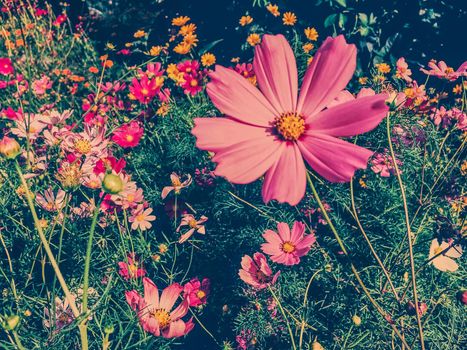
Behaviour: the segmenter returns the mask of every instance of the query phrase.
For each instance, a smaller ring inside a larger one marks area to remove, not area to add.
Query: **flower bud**
[[[114,174],[109,173],[111,174],[106,174],[103,180],[102,185],[104,191],[110,194],[116,194],[120,193],[123,189],[123,182],[119,176]]]
[[[314,341],[312,344],[312,350],[324,350],[324,348],[318,341]]]
[[[21,152],[21,147],[18,142],[14,139],[6,136],[4,136],[2,140],[0,140],[0,155],[7,159],[15,159]]]
[[[462,304],[467,305],[467,289],[466,291],[460,292],[459,295],[459,299]]]
[[[357,326],[357,327],[361,325],[361,321],[362,322],[360,317],[358,315],[354,315],[352,318],[352,320],[355,326]]]
[[[106,334],[110,334],[114,333],[115,328],[114,327],[113,325],[107,325],[104,330],[104,331]]]
[[[10,331],[15,329],[18,325],[20,321],[20,317],[17,315],[12,315],[7,317],[6,317],[3,323],[3,328],[6,330]]]

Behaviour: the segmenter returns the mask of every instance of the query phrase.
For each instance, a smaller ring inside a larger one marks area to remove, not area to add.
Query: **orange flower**
[[[103,67],[107,68],[111,68],[113,66],[113,62],[112,60],[108,60],[103,62]]]
[[[184,36],[183,43],[184,43],[191,46],[196,46],[198,41],[199,41],[196,34],[188,34]]]
[[[208,67],[216,63],[216,58],[214,54],[210,53],[206,53],[201,56],[201,62],[203,66]]]
[[[251,16],[247,15],[248,16],[243,16],[240,18],[239,23],[241,26],[245,26],[253,22],[253,18]]]
[[[179,33],[180,35],[185,36],[189,34],[193,34],[197,28],[195,24],[191,23],[192,24],[184,25],[180,28]]]
[[[189,20],[190,22],[190,17],[186,16],[180,16],[172,19],[172,22],[171,22],[173,26],[181,26],[185,25]]]
[[[380,63],[375,65],[380,73],[385,74],[390,72],[391,71],[391,67],[386,63]]]
[[[318,34],[317,30],[313,27],[307,27],[304,31],[305,34],[308,39],[312,41],[316,41],[317,40],[319,35]]]
[[[99,72],[99,69],[97,67],[93,66],[89,68],[89,72],[95,74]]]
[[[307,43],[303,45],[302,48],[303,49],[305,53],[309,53],[314,47],[315,46],[311,43]]]
[[[179,54],[181,54],[183,55],[188,53],[191,49],[191,45],[184,42],[180,42],[173,50],[173,51]]]
[[[285,12],[283,16],[283,23],[284,25],[293,26],[297,22],[297,18],[295,14],[292,12]]]
[[[254,46],[260,43],[261,42],[261,38],[259,34],[255,33],[251,33],[247,38],[247,42],[252,46]]]
[[[135,32],[133,36],[135,37],[133,38],[141,38],[145,36],[146,34],[144,30],[139,30]]]
[[[161,52],[163,48],[161,47],[163,46],[152,46],[149,52],[151,56],[158,56]]]
[[[280,16],[280,11],[279,13],[278,6],[276,5],[274,5],[270,3],[266,7],[267,9],[272,15],[276,17]]]

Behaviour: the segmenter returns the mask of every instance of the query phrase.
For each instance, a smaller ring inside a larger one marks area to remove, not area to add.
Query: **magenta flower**
[[[139,262],[134,253],[129,253],[127,256],[127,261],[118,262],[119,269],[118,273],[126,280],[140,278],[138,277],[142,277],[146,274],[145,270]]]
[[[189,307],[195,307],[206,304],[207,298],[210,292],[210,282],[208,278],[204,278],[201,282],[198,278],[193,278],[183,286],[183,298],[189,301]]]
[[[157,286],[148,278],[143,278],[144,294],[142,298],[139,293],[135,290],[124,292],[127,302],[133,310],[137,312],[140,323],[144,330],[156,336],[161,336],[165,338],[171,338],[183,336],[187,334],[193,329],[194,325],[191,318],[187,323],[181,319],[188,313],[189,308],[187,299],[183,301],[173,310],[172,310],[183,289],[179,284],[175,283],[165,288],[160,296]]]
[[[277,225],[278,234],[277,232],[270,230],[266,230],[263,236],[267,242],[261,245],[261,250],[266,254],[270,255],[271,260],[277,263],[288,265],[294,265],[299,263],[301,257],[307,254],[316,240],[314,234],[304,235],[305,229],[305,225],[300,222],[295,222],[291,231],[287,223],[282,222]]]
[[[299,95],[296,63],[291,47],[282,35],[264,35],[262,44],[257,46],[253,65],[260,91],[234,70],[218,66],[210,75],[212,80],[207,86],[207,92],[215,105],[227,118],[196,118],[192,133],[197,137],[197,147],[215,153],[212,160],[217,163],[215,174],[237,184],[251,183],[265,174],[262,195],[265,203],[273,199],[295,205],[303,198],[306,188],[306,171],[304,159],[318,173],[330,182],[348,182],[357,169],[366,168],[368,159],[372,155],[371,151],[337,138],[361,134],[375,128],[386,115],[388,108],[385,103],[388,94],[379,94],[356,99],[328,108],[330,104],[346,86],[355,71],[356,63],[356,49],[354,45],[348,45],[343,36],[327,38],[316,54],[305,75]]]
[[[243,256],[241,263],[242,268],[239,271],[239,276],[241,280],[257,289],[263,289],[270,285],[275,283],[280,273],[280,271],[273,275],[273,273],[268,264],[265,256],[261,253],[256,253],[253,255],[253,259],[247,255]]]

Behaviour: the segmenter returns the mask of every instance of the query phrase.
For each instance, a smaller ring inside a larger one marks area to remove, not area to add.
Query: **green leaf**
[[[204,46],[199,50],[199,54],[202,54],[207,52],[213,48],[216,45],[224,40],[225,39],[220,39],[216,40],[207,44]]]
[[[359,13],[358,16],[359,19],[362,24],[362,25],[366,26],[368,23],[368,16],[364,13]]]
[[[345,8],[347,6],[346,4],[346,0],[335,0],[339,5]]]
[[[339,13],[339,17],[338,26],[343,29],[345,25],[347,22],[347,17],[346,15],[341,13],[340,15]]]
[[[325,18],[324,25],[326,28],[332,26],[334,23],[336,19],[337,15],[338,14],[333,14],[329,15],[326,19]]]

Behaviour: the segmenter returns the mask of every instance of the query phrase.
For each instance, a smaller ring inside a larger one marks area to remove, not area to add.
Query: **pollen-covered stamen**
[[[86,154],[90,152],[92,150],[92,146],[90,142],[87,140],[83,139],[79,139],[74,142],[74,147],[76,151],[82,154]]]
[[[288,241],[287,241],[282,244],[281,249],[282,251],[289,254],[294,252],[295,250],[296,249],[294,244]]]
[[[165,328],[169,325],[171,321],[169,313],[164,309],[155,309],[150,312],[150,315],[157,320],[159,325],[160,329],[164,329]]]
[[[305,121],[303,116],[298,114],[294,112],[286,112],[275,118],[273,125],[278,134],[285,140],[290,141],[296,141],[302,135],[305,130]]]

